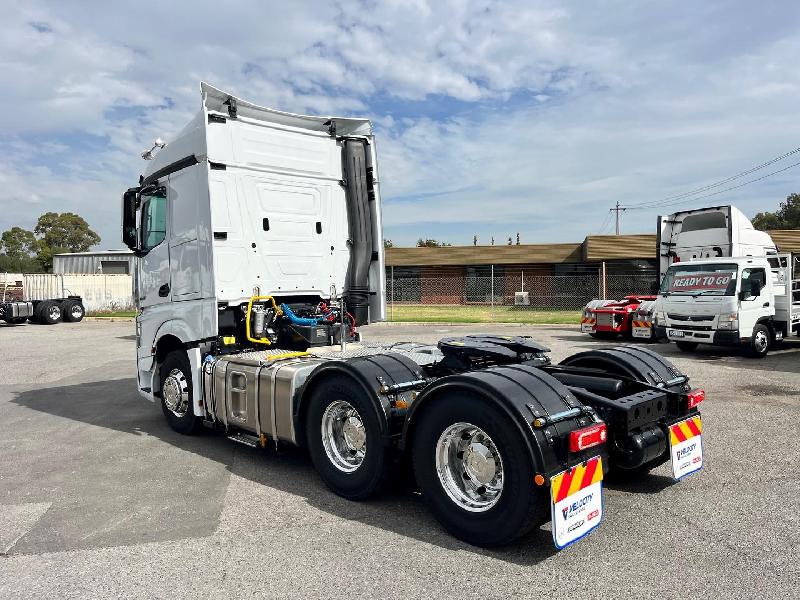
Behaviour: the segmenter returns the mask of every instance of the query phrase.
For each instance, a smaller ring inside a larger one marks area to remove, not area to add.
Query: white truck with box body
[[[262,108],[202,83],[202,109],[172,142],[142,155],[151,160],[139,183],[123,194],[123,241],[137,254],[137,381],[142,396],[159,403],[171,427],[186,435],[203,425],[251,447],[285,443],[305,447],[326,485],[345,498],[362,499],[377,492],[410,462],[418,485],[437,519],[454,535],[478,545],[504,544],[552,517],[554,542],[559,548],[578,540],[602,521],[602,479],[609,468],[636,475],[670,460],[677,479],[702,466],[702,444],[681,445],[689,438],[700,441],[702,390],[691,390],[686,376],[656,353],[629,347],[581,352],[553,366],[544,348],[529,337],[484,335],[445,339],[436,344],[368,344],[359,340],[358,326],[385,318],[383,243],[377,157],[371,125],[368,120],[303,116]]]

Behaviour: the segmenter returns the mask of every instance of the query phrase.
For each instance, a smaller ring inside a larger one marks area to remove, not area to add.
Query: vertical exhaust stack
[[[374,198],[374,192],[372,180],[372,168],[366,140],[360,139],[345,139],[343,149],[344,179],[346,190],[350,251],[350,261],[347,273],[344,295],[348,310],[353,316],[358,326],[369,322],[369,271],[373,256],[372,205]]]

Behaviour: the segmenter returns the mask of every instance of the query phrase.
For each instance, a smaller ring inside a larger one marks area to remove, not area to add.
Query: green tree
[[[83,252],[100,242],[100,236],[91,229],[86,221],[77,214],[48,212],[40,216],[34,229],[34,233],[38,236],[38,244],[37,259],[44,269],[48,271],[52,270],[53,255],[66,252]]]
[[[17,260],[30,257],[37,250],[37,241],[33,233],[18,226],[14,226],[10,230],[4,231],[0,237],[0,247],[6,256],[12,259]]]
[[[385,238],[384,239],[384,248],[389,248],[393,247],[393,243],[391,239]]]
[[[84,252],[101,241],[100,236],[91,229],[86,221],[78,215],[73,213],[62,213],[48,212],[39,217],[34,232],[39,238],[40,244],[53,249],[57,248],[71,252]]]
[[[434,239],[424,239],[420,238],[417,242],[417,247],[442,247],[451,246],[451,244],[444,242],[440,242]]]
[[[777,211],[758,213],[752,221],[755,228],[760,230],[783,229],[800,229],[800,194],[794,193],[787,196],[786,200],[780,203]]]

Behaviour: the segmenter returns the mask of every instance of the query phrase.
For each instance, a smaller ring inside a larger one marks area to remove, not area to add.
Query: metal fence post
[[[607,299],[607,295],[606,272],[606,263],[607,262],[603,261],[601,267],[601,299]]]
[[[494,308],[494,265],[491,265],[491,311],[493,314]]]
[[[391,291],[390,304],[390,321],[394,321],[394,269],[393,264],[390,268],[390,277],[391,281],[390,286]]]

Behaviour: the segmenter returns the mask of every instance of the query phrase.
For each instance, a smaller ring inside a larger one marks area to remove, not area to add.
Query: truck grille
[[[596,319],[596,326],[606,326],[610,327],[613,326],[613,313],[595,313]]]
[[[702,321],[713,321],[715,315],[685,315],[670,313],[666,314],[670,320],[681,321],[699,322]]]

